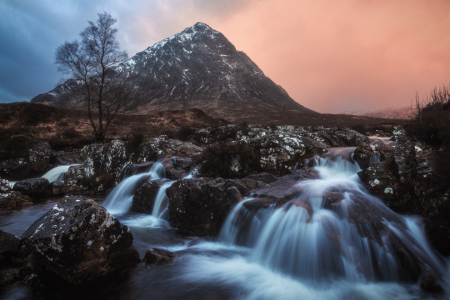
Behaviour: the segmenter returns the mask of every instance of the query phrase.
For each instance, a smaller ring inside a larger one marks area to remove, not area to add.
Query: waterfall
[[[167,210],[167,204],[168,198],[166,194],[166,190],[176,181],[171,181],[164,183],[159,189],[154,201],[154,204],[152,212],[152,216],[155,217],[159,218],[163,218]]]
[[[71,164],[73,165],[68,165],[58,166],[50,170],[43,175],[42,178],[47,178],[50,183],[57,180],[63,180],[65,174],[71,166],[75,166],[80,164]]]
[[[131,208],[132,202],[136,189],[140,187],[144,182],[145,180],[149,179],[151,180],[165,178],[166,176],[166,172],[164,167],[160,161],[154,163],[148,172],[131,176],[122,180],[119,185],[114,188],[105,200],[104,207],[112,214],[122,214],[126,213]]]
[[[342,158],[339,154],[331,159],[318,158],[316,168],[321,178],[302,181],[297,184],[300,195],[280,208],[271,208],[253,214],[246,210],[245,203],[253,200],[246,199],[236,205],[225,221],[219,237],[220,242],[248,247],[252,249],[249,261],[305,282],[318,283],[326,283],[341,278],[351,282],[381,281],[396,282],[414,279],[424,271],[431,270],[438,278],[447,272],[444,261],[432,248],[427,241],[418,218],[398,215],[392,211],[379,199],[369,194],[361,184],[357,175],[360,170],[358,165]]]

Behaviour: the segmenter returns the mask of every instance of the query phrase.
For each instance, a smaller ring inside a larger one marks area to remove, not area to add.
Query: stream
[[[165,180],[165,171],[161,163],[155,163],[149,172],[125,178],[101,204],[130,228],[134,237],[134,245],[142,258],[148,248],[159,248],[176,253],[176,259],[168,264],[155,267],[138,264],[130,270],[82,287],[64,288],[55,287],[51,294],[45,295],[45,299],[285,299],[362,299],[448,299],[450,295],[449,261],[437,253],[427,241],[420,218],[416,216],[403,216],[392,211],[379,199],[370,195],[362,185],[357,174],[360,168],[352,159],[354,148],[332,148],[325,156],[315,158],[314,164],[320,178],[300,181],[296,185],[299,195],[279,208],[274,206],[254,212],[246,210],[245,203],[254,199],[246,198],[235,206],[228,216],[218,237],[213,240],[181,236],[167,221],[167,197],[164,192],[174,181]],[[19,236],[37,219],[55,204],[56,199],[50,199],[41,203],[1,217],[0,229]],[[129,212],[134,191],[148,178],[164,180],[165,184],[160,189],[156,198],[152,214],[141,214]],[[409,280],[414,273],[426,269],[441,278],[441,284],[446,290],[445,295],[435,296],[421,292],[418,282]],[[0,292],[0,299],[42,299],[34,296],[26,286],[16,286]],[[402,253],[402,260],[398,259],[398,253]],[[405,264],[411,267],[405,270]]]

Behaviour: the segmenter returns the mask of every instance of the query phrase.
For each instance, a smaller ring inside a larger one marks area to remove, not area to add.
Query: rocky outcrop
[[[150,180],[152,181],[145,182],[136,192],[132,202],[131,211],[142,213],[151,214],[153,210],[154,202],[160,188],[165,182],[161,180]]]
[[[163,135],[158,137],[149,139],[149,140],[141,144],[139,148],[139,155],[138,162],[156,161],[162,158],[169,158],[174,156],[178,156],[182,155],[187,154],[199,153],[203,151],[202,147],[197,146],[190,142],[186,142],[178,140],[172,139],[167,138],[167,136]]]
[[[48,179],[44,178],[32,178],[16,182],[14,185],[13,190],[29,196],[35,198],[40,198],[51,195],[51,192],[49,188],[50,186]]]
[[[142,261],[144,264],[157,266],[158,265],[166,264],[175,259],[176,255],[174,253],[161,249],[155,248],[151,248],[146,251],[145,256]]]
[[[355,149],[353,159],[357,162],[360,167],[361,168],[365,168],[369,167],[369,166],[373,152],[373,150],[369,143],[362,143]]]
[[[202,166],[200,170],[204,176],[214,176],[214,169],[220,170],[224,165],[228,169],[219,171],[220,176],[231,178],[236,177],[243,177],[253,173],[268,172],[277,175],[284,175],[293,170],[297,164],[312,156],[325,154],[328,147],[347,146],[356,146],[363,142],[370,142],[367,137],[353,130],[336,128],[285,126],[267,127],[256,125],[250,125],[246,127],[239,127],[231,125],[202,129],[196,133],[196,140],[200,143],[220,143],[208,148],[205,152]]]
[[[450,193],[449,184],[450,180],[445,167],[447,156],[420,143],[409,139],[402,128],[399,126],[394,129],[394,135],[397,146],[394,151],[390,148],[384,150],[385,159],[365,169],[358,174],[363,183],[371,193],[381,198],[391,208],[397,212],[422,215],[425,225],[425,229],[430,240],[437,250],[446,255],[450,255],[450,204],[448,200]]]
[[[29,177],[29,176],[42,173],[47,170],[51,159],[52,153],[50,145],[48,142],[43,142],[39,141],[34,143],[29,152],[28,157],[22,158],[5,160],[0,162],[0,175],[5,178],[11,180],[20,180]]]
[[[202,178],[183,179],[175,182],[166,191],[169,201],[169,220],[173,227],[177,228],[182,234],[201,236],[213,236],[218,233],[231,208],[245,196],[249,196],[251,190],[265,186],[268,183],[277,179],[269,174],[264,173],[247,177],[242,179]]]
[[[67,196],[27,229],[22,236],[23,242],[39,259],[46,267],[72,284],[80,284],[102,275],[110,273],[126,266],[140,261],[137,250],[133,246],[133,237],[128,227],[122,224],[104,208],[92,200],[77,196]]]

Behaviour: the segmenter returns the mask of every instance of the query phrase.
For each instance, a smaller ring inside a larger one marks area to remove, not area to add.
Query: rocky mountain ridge
[[[181,32],[159,42],[139,53],[117,66],[116,70],[127,76],[133,76],[134,83],[145,96],[131,101],[127,106],[127,110],[132,113],[147,114],[169,109],[180,109],[199,108],[214,117],[219,117],[234,121],[250,115],[278,113],[285,111],[293,111],[308,114],[317,114],[294,101],[283,88],[264,75],[263,71],[242,51],[237,51],[235,47],[224,35],[205,24],[199,22]],[[77,84],[74,80],[69,80],[49,92],[37,96],[30,101],[66,108],[83,108],[82,100],[63,96],[66,90],[70,90],[71,85]]]

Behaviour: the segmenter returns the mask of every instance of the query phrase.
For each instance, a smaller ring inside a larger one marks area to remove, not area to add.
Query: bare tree
[[[58,66],[58,70],[71,76],[76,80],[77,84],[70,92],[75,97],[82,97],[85,102],[90,122],[92,126],[96,140],[104,140],[110,123],[118,112],[123,109],[125,104],[133,92],[130,77],[126,77],[115,71],[113,67],[128,58],[126,51],[119,51],[119,44],[116,40],[117,29],[112,27],[117,21],[109,14],[104,12],[98,15],[98,19],[95,23],[90,21],[88,26],[80,33],[82,39],[81,42],[75,41],[71,43],[67,42],[57,48],[56,55],[56,63]]]

